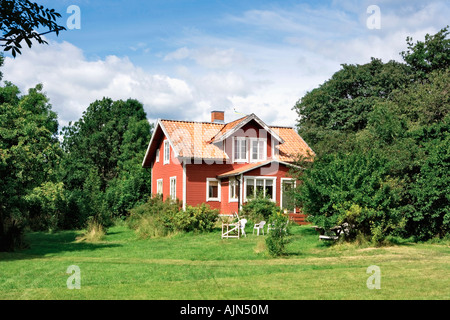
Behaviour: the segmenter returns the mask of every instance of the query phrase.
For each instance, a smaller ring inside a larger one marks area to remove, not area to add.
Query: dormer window
[[[237,162],[247,162],[248,157],[247,156],[247,142],[246,138],[242,137],[236,137],[234,140],[234,151],[233,149],[234,155],[234,161]]]
[[[265,139],[254,138],[250,138],[250,151],[251,161],[255,162],[256,161],[263,161],[267,159],[267,140]]]

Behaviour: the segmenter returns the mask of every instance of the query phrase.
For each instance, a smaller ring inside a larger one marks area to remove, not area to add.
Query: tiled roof
[[[302,156],[306,158],[309,158],[315,155],[315,153],[298,134],[293,128],[283,127],[279,127],[271,126],[272,130],[278,133],[278,134],[285,142],[282,144],[275,145],[275,149],[278,149],[278,160],[287,162],[291,162],[299,156]]]
[[[271,162],[271,160],[266,160],[266,161],[251,163],[247,165],[239,167],[239,168],[223,173],[218,176],[220,178],[238,175],[238,174],[247,172],[259,167],[263,166]]]
[[[220,141],[220,138],[234,130],[240,126],[250,117],[255,115],[251,115],[233,121],[226,124],[207,122],[201,122],[170,120],[158,120],[163,132],[169,139],[175,152],[178,157],[203,159],[228,160],[228,156],[220,147],[222,142],[216,143],[212,141]],[[315,154],[293,128],[274,126],[267,126],[263,123],[264,126],[271,131],[271,134],[278,135],[278,139],[284,143],[275,143],[275,155],[277,160],[284,162],[294,162],[299,155],[307,157]],[[150,142],[143,164],[144,166],[148,165],[148,158],[150,149],[157,150],[150,146]]]
[[[175,151],[179,156],[189,158],[218,159],[226,160],[228,157],[225,152],[220,149],[217,145],[208,143],[212,137],[220,131],[224,124],[213,123],[209,122],[193,122],[169,120],[160,120],[170,140]]]

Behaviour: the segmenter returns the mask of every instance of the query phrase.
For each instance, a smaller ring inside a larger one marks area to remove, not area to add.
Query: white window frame
[[[250,162],[256,162],[263,161],[267,160],[267,139],[265,138],[250,138],[249,141],[249,154]],[[253,156],[253,143],[257,142],[257,154],[259,157],[260,151],[260,146],[259,142],[263,142],[262,159],[256,158],[258,159],[254,159]]]
[[[244,163],[248,162],[248,149],[249,151],[248,144],[248,139],[247,139],[244,137],[235,137],[232,139],[233,143],[232,148],[233,162],[240,163]],[[239,153],[241,153],[241,145],[242,141],[245,141],[246,146],[245,154],[245,158],[236,158],[236,151],[235,153],[236,144],[238,144],[239,148]]]
[[[207,178],[206,189],[206,200],[207,202],[212,201],[221,202],[221,182],[219,179],[213,178]],[[210,182],[218,182],[218,194],[217,198],[213,198],[209,197],[209,186]]]
[[[234,177],[230,177],[229,180],[229,192],[228,199],[229,197],[229,202],[238,202],[238,191],[239,193],[238,186],[238,181]],[[231,197],[232,193],[232,188],[233,188],[232,184],[233,186],[234,184],[235,192],[236,197],[234,198]]]
[[[156,192],[158,195],[163,195],[163,179],[157,179],[157,183]]]
[[[164,143],[164,159],[163,164],[169,164],[170,162],[170,144],[168,140],[165,140]]]
[[[244,186],[243,190],[244,190],[243,194],[244,198],[244,202],[246,202],[250,199],[247,199],[247,181],[249,180],[253,180],[254,182],[254,197],[256,197],[256,180],[263,180],[263,189],[265,193],[266,185],[266,180],[272,180],[273,193],[271,201],[276,202],[277,195],[276,188],[277,184],[276,183],[277,178],[275,177],[261,176],[244,176]]]
[[[160,150],[159,147],[156,151],[155,162],[158,163],[159,163],[160,157]]]
[[[176,192],[176,182],[177,178],[175,175],[174,177],[170,177],[170,197],[172,200],[176,200],[177,199]]]

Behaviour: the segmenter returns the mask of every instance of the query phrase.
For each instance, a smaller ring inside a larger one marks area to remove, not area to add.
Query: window
[[[170,180],[170,195],[171,199],[176,200],[176,177],[171,177]]]
[[[254,179],[247,179],[246,182],[246,198],[254,198],[255,196],[255,190],[254,183]]]
[[[236,202],[238,199],[238,183],[236,179],[234,178],[230,178],[229,181],[229,202]]]
[[[165,140],[164,143],[164,164],[166,164],[170,163],[170,145],[168,140]]]
[[[251,161],[261,161],[266,160],[267,146],[267,141],[264,139],[258,139],[254,138],[250,140],[251,154]]]
[[[220,181],[214,178],[207,178],[207,201],[220,201]]]
[[[160,154],[160,152],[159,147],[156,151],[156,153],[155,162],[159,162]]]
[[[163,193],[163,179],[158,179],[157,182],[157,194],[162,195]]]
[[[247,142],[245,138],[236,137],[234,140],[234,161],[239,162],[246,162],[247,160]]]
[[[274,185],[275,187],[276,178],[256,177],[245,177],[245,197],[244,201],[254,198],[258,195],[261,195],[274,201],[275,201],[275,190]]]

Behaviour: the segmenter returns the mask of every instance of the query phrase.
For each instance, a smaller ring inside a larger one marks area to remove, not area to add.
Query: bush
[[[152,197],[149,197],[147,202],[130,210],[130,215],[127,219],[127,223],[130,228],[136,231],[139,236],[143,238],[166,236],[175,231],[176,229],[174,222],[176,221],[175,217],[181,208],[180,202],[169,199],[165,201],[158,195]]]
[[[261,195],[258,195],[257,197],[250,200],[242,206],[242,215],[246,216],[250,220],[257,222],[264,220],[264,221],[268,221],[273,214],[279,210],[279,209],[274,201]]]
[[[188,206],[185,211],[179,211],[175,217],[176,219],[174,223],[177,230],[189,232],[190,231],[212,231],[216,222],[218,218],[219,211],[215,209],[211,209],[209,205],[202,203],[204,204],[197,205],[196,207]]]
[[[358,233],[368,237],[375,243],[382,242],[386,236],[393,235],[404,228],[405,221],[401,213],[400,201],[402,190],[398,182],[390,177],[386,161],[376,155],[356,153],[352,154],[336,154],[324,156],[316,161],[311,169],[305,171],[301,177],[302,183],[297,194],[298,199],[302,205],[304,212],[309,215],[311,222],[327,230],[336,225],[349,224],[351,231],[345,236],[349,240],[354,240]]]
[[[284,215],[279,212],[274,212],[268,221],[272,226],[266,238],[266,245],[269,251],[270,255],[275,257],[279,256],[286,255],[286,246],[290,241],[288,237],[289,234],[287,229],[288,225],[286,222],[288,221],[288,217]]]
[[[214,228],[216,220],[218,219],[218,210],[213,210],[207,204],[202,204],[195,207],[189,206],[183,212],[180,202],[168,199],[164,202],[160,196],[150,197],[147,202],[130,210],[130,215],[127,221],[128,226],[135,231],[139,236],[143,238],[162,237],[167,236],[175,232],[185,232],[196,231],[205,232],[210,231]]]

